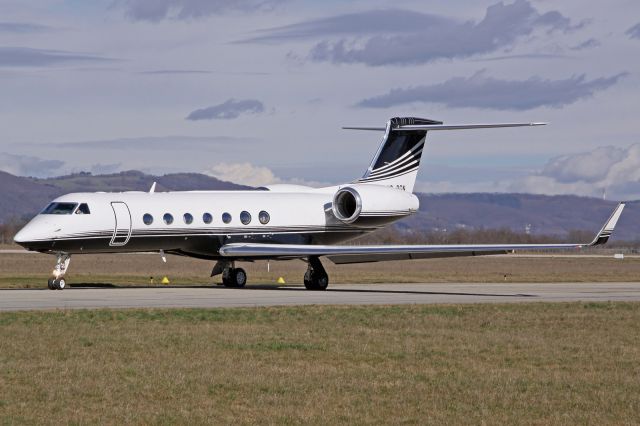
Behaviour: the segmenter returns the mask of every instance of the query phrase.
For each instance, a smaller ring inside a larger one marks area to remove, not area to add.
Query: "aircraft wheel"
[[[247,279],[247,275],[244,269],[240,268],[231,268],[223,272],[223,278],[222,276],[223,285],[226,287],[240,288],[245,286]]]
[[[225,287],[232,287],[231,273],[230,271],[228,272],[224,271],[222,277],[222,282]]]
[[[66,286],[66,282],[64,278],[63,277],[57,278],[53,277],[49,279],[47,284],[49,289],[52,290],[63,290]]]
[[[326,273],[307,270],[304,277],[304,284],[306,289],[311,290],[322,291],[327,289],[329,282],[328,276]]]
[[[66,285],[66,283],[65,279],[61,277],[55,280],[54,281],[54,285],[57,290],[61,290],[65,289]]]
[[[245,270],[241,268],[236,268],[233,273],[232,275],[233,275],[235,287],[244,287],[246,283],[247,279],[247,276]]]
[[[312,290],[314,289],[313,286],[311,279],[311,272],[312,271],[308,270],[305,272],[304,279],[304,284],[306,289],[308,290]]]

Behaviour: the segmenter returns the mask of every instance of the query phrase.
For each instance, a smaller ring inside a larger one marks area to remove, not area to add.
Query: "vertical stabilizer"
[[[382,185],[412,192],[414,187],[427,134],[427,130],[422,129],[395,131],[402,126],[439,125],[443,123],[433,120],[409,117],[397,118],[390,119],[387,123],[383,140],[371,164],[364,175],[357,183]]]

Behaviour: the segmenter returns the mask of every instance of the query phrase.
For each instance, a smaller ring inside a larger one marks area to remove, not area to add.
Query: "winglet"
[[[154,181],[149,191],[149,193],[154,193],[155,191],[156,186],[156,182]]]
[[[596,236],[595,239],[588,245],[591,246],[604,245],[608,240],[612,233],[618,221],[625,206],[625,202],[620,202],[613,212],[610,217]]]

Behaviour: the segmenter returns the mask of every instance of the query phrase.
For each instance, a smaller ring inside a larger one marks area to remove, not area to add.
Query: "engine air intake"
[[[362,208],[362,201],[359,193],[354,188],[344,188],[336,192],[333,199],[332,207],[334,215],[340,220],[346,223],[352,223],[356,221],[360,215]]]

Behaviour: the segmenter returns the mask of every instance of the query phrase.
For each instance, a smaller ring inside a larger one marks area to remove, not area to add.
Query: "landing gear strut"
[[[304,276],[304,284],[306,289],[311,290],[326,290],[328,286],[329,282],[328,275],[325,270],[321,262],[317,256],[311,256],[308,260],[308,268]]]
[[[247,279],[247,275],[244,269],[240,268],[235,268],[234,262],[230,261],[218,261],[214,267],[211,274],[212,277],[219,274],[222,274],[222,282],[225,287],[231,287],[240,288],[245,286]]]
[[[51,290],[63,290],[66,286],[66,281],[64,277],[65,274],[68,269],[71,259],[71,255],[66,253],[57,253],[57,259],[55,268],[54,268],[52,277],[48,281],[48,288]]]

